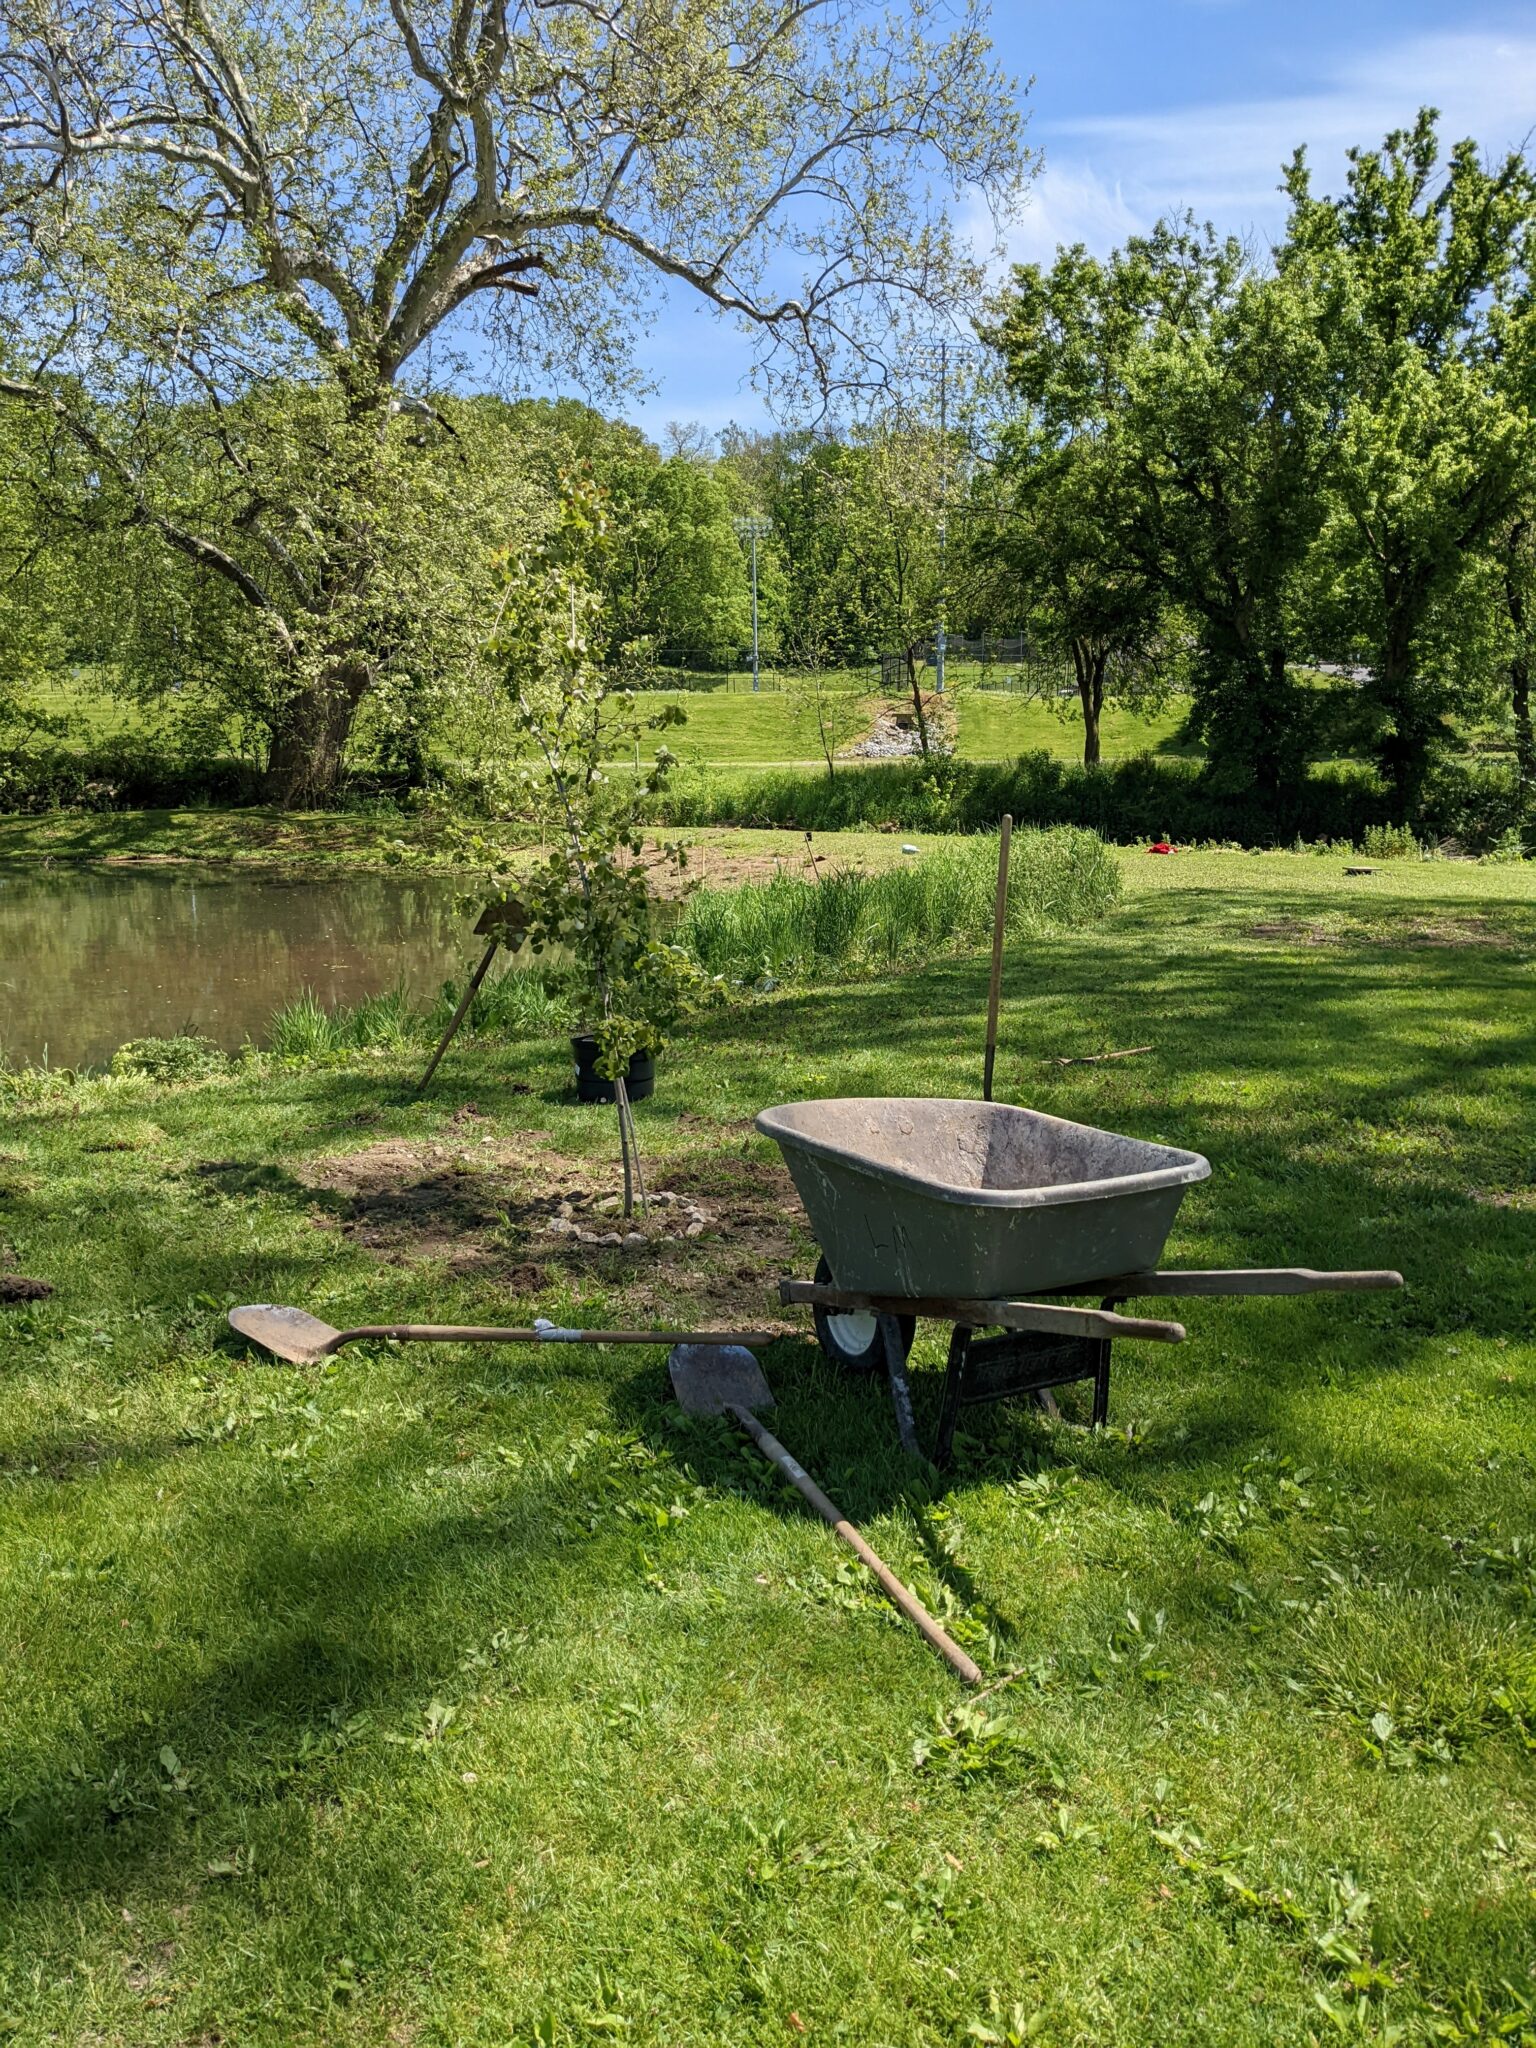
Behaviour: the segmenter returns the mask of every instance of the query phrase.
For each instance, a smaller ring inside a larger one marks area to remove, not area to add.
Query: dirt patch
[[[324,1227],[339,1227],[344,1235],[392,1263],[440,1260],[456,1271],[471,1271],[488,1263],[503,1232],[515,1185],[504,1172],[489,1171],[470,1161],[462,1147],[386,1139],[355,1154],[319,1161],[301,1176],[305,1185],[334,1199],[313,1218]]]
[[[55,1292],[52,1284],[42,1280],[11,1273],[0,1273],[0,1305],[18,1304],[48,1298]]]
[[[815,1254],[792,1183],[781,1165],[747,1157],[716,1126],[711,1150],[645,1161],[651,1213],[626,1220],[617,1212],[618,1161],[573,1158],[549,1148],[547,1133],[524,1133],[486,1143],[471,1136],[480,1117],[473,1109],[456,1123],[468,1138],[456,1144],[386,1140],[347,1156],[317,1160],[301,1176],[319,1199],[311,1218],[317,1227],[336,1229],[389,1264],[440,1261],[452,1272],[495,1283],[515,1298],[533,1300],[554,1286],[579,1289],[585,1280],[620,1289],[634,1317],[669,1323],[719,1320],[770,1328],[780,1321],[775,1284],[783,1272],[809,1273]]]
[[[1536,1188],[1527,1187],[1510,1190],[1473,1189],[1469,1191],[1471,1199],[1478,1205],[1523,1212],[1536,1212]]]

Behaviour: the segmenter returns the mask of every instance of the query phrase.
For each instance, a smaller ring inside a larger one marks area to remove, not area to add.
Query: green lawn
[[[625,1256],[545,1231],[555,1194],[614,1185],[609,1117],[568,1105],[559,1045],[462,1043],[426,1101],[410,1097],[414,1047],[319,1068],[267,1066],[180,1090],[122,1081],[13,1091],[0,1137],[0,1244],[57,1293],[0,1319],[0,2033],[31,2045],[688,2043],[1273,2045],[1536,2041],[1536,1514],[1535,871],[1407,862],[1349,881],[1337,859],[1125,855],[1126,900],[1102,927],[1011,950],[998,1076],[1002,1097],[1207,1152],[1215,1170],[1180,1212],[1167,1262],[1401,1266],[1405,1294],[1187,1303],[1183,1348],[1120,1346],[1108,1432],[980,1410],[949,1479],[903,1461],[879,1387],[839,1380],[798,1333],[764,1352],[783,1438],[1004,1684],[978,1708],[724,1425],[678,1425],[659,1351],[355,1350],[314,1371],[258,1362],[223,1327],[229,1301],[301,1301],[329,1319],[761,1317],[776,1273],[814,1256],[753,1111],[798,1094],[976,1092],[985,959],[942,959],[903,979],[788,991],[710,1016],[677,1046],[640,1118],[651,1183],[702,1202],[705,1234]],[[944,1333],[925,1326],[916,1356],[920,1426],[932,1429]],[[1062,1067],[1059,1058],[1150,1044],[1137,1059]]]
[[[656,692],[657,698],[682,705],[688,723],[667,739],[682,759],[720,767],[758,766],[819,760],[810,728],[797,730],[792,719],[793,701],[786,693]],[[1081,760],[1083,727],[1073,701],[1062,699],[1057,708],[996,691],[961,690],[958,694],[958,753],[967,759],[1005,759],[1040,749],[1062,759]],[[1103,752],[1108,759],[1154,749],[1172,738],[1182,717],[1182,706],[1151,718],[1111,709],[1103,723]],[[871,715],[881,702],[894,700],[869,699]]]

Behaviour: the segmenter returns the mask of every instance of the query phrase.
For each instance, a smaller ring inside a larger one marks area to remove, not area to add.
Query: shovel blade
[[[340,1332],[303,1310],[281,1305],[254,1304],[234,1307],[228,1313],[228,1322],[234,1330],[262,1348],[289,1362],[309,1363],[329,1354],[330,1345]]]
[[[753,1353],[739,1345],[683,1344],[674,1346],[669,1355],[669,1370],[675,1395],[685,1413],[716,1416],[734,1407],[750,1412],[774,1406],[774,1396]]]

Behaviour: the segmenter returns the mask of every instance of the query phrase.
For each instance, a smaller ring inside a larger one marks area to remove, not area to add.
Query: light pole
[[[758,595],[758,541],[771,533],[772,521],[765,516],[753,514],[735,517],[732,523],[737,536],[750,541],[751,563],[752,620],[752,689],[757,692],[760,686]]]
[[[951,369],[963,365],[975,376],[975,366],[985,361],[985,351],[970,343],[944,337],[917,350],[917,364],[935,377],[938,389],[940,479],[937,530],[939,580],[935,648],[935,691],[943,694],[946,680],[948,605],[948,528],[951,462],[949,411]]]

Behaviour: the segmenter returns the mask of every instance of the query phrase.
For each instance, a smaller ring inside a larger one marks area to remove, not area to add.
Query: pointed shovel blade
[[[669,1353],[669,1369],[675,1394],[685,1412],[702,1415],[716,1415],[736,1407],[751,1412],[774,1406],[774,1396],[753,1353],[739,1345],[679,1344]]]
[[[252,1342],[286,1361],[297,1363],[309,1363],[329,1354],[329,1348],[339,1331],[303,1310],[281,1305],[255,1304],[234,1307],[227,1314],[232,1328]]]

